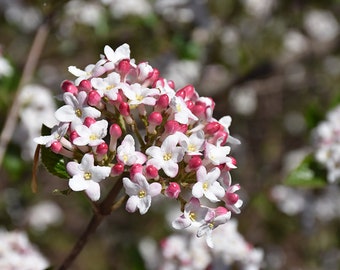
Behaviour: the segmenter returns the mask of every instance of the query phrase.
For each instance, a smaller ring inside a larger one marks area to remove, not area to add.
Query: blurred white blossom
[[[160,246],[159,256],[155,256],[157,253],[157,244],[150,239],[146,239],[141,242],[139,248],[149,270],[158,269],[166,270],[170,269],[185,270],[224,269],[228,269],[234,265],[239,265],[238,269],[249,270],[253,270],[260,269],[263,260],[264,254],[262,249],[252,247],[237,230],[237,220],[231,219],[225,224],[214,229],[212,236],[214,244],[214,248],[209,248],[204,239],[195,237],[194,230],[186,230],[187,234],[173,234],[161,241]],[[152,251],[154,256],[147,256]]]
[[[30,242],[25,232],[17,231],[9,232],[2,230],[0,233],[0,269],[7,270],[41,270],[46,269],[49,265],[48,261],[43,257],[40,253]]]
[[[316,40],[322,42],[328,42],[334,40],[338,36],[339,30],[339,25],[334,15],[330,11],[320,10],[312,10],[305,14],[304,25],[306,30],[311,37]]]
[[[49,127],[53,126],[57,122],[54,115],[56,108],[55,102],[50,90],[40,85],[26,85],[22,90],[19,97],[20,110],[19,112],[20,122],[18,126],[17,130],[14,135],[14,141],[21,145],[22,149],[22,154],[23,158],[28,159],[32,159],[33,157],[36,145],[33,141],[33,138],[39,136],[41,129],[42,123]]]
[[[238,113],[242,115],[250,115],[256,111],[257,107],[257,94],[254,88],[248,87],[243,87],[241,88],[236,88],[232,89],[232,90],[229,97],[229,101],[234,110]]]
[[[122,18],[129,15],[133,15],[142,17],[146,17],[152,13],[152,8],[149,2],[145,0],[137,0],[139,1],[131,0],[102,0],[102,3],[109,6],[110,10],[111,13],[114,18]]]
[[[60,207],[55,203],[51,201],[42,201],[35,205],[30,208],[27,213],[27,221],[29,225],[33,228],[38,231],[44,231],[49,226],[58,224],[62,221],[63,217],[63,213]]]
[[[3,77],[11,76],[13,72],[13,69],[9,62],[6,58],[2,56],[1,51],[0,52],[0,78]]]
[[[42,15],[39,10],[32,6],[24,6],[17,4],[12,4],[8,6],[8,7],[5,11],[5,17],[8,22],[16,25],[24,31],[29,32],[33,31],[38,27],[42,20]]]
[[[264,17],[270,15],[276,3],[276,1],[274,0],[243,0],[243,3],[247,12],[252,15],[258,18]]]
[[[67,14],[69,20],[79,23],[91,26],[95,26],[100,22],[101,18],[102,15],[103,17],[104,8],[99,4],[95,2],[90,2],[78,0],[71,0],[73,1],[69,1],[65,7],[65,10]]]

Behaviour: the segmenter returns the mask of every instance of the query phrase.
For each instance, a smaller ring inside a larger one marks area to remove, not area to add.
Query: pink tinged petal
[[[200,226],[198,230],[196,235],[198,236],[196,237],[201,237],[205,235],[210,231],[211,231],[211,230],[208,224],[204,224]]]
[[[213,182],[217,180],[220,175],[221,172],[219,168],[216,167],[214,168],[207,174],[207,178],[209,179],[209,182]]]
[[[86,145],[90,142],[89,141],[88,137],[77,137],[77,138],[73,140],[73,142],[75,145],[82,146]]]
[[[179,168],[177,163],[176,163],[171,160],[170,160],[166,162],[165,162],[162,167],[166,175],[170,177],[175,177],[177,175],[178,171]]]
[[[126,210],[131,213],[136,211],[140,200],[138,197],[139,196],[131,196],[127,201],[126,206]]]
[[[149,187],[148,194],[152,197],[159,195],[161,193],[162,187],[160,183],[155,183],[157,182],[150,184]]]
[[[85,192],[89,197],[92,201],[96,201],[99,200],[100,196],[100,188],[99,184],[93,181],[89,180],[88,187],[85,191]]]
[[[183,215],[179,217],[172,222],[172,227],[176,229],[184,229],[190,226],[193,223],[190,220],[190,219],[185,218],[184,215]]]
[[[197,182],[197,184],[196,182],[192,188],[192,195],[197,198],[201,198],[204,195],[203,184],[202,182]]]
[[[218,183],[220,182],[215,182],[210,186],[210,190],[218,197],[221,198],[225,195],[225,191],[223,187]]]
[[[70,161],[72,162],[68,162],[66,166],[67,172],[72,176],[73,176],[77,174],[83,173],[83,171],[79,169],[79,164],[76,162]]]
[[[74,175],[70,180],[69,178],[69,187],[74,191],[81,191],[85,190],[89,187],[89,183],[90,181],[84,179],[82,175],[80,174],[76,174],[78,175]]]
[[[239,188],[241,188],[239,184],[237,184],[230,186],[230,188],[228,190],[229,193],[233,193],[239,190],[241,189]]]
[[[144,98],[142,103],[148,105],[152,106],[155,105],[156,101],[156,99],[152,97],[146,97]]]
[[[146,213],[150,207],[151,205],[151,196],[148,195],[144,197],[139,200],[138,206],[140,214],[142,214],[142,215]]]
[[[147,159],[147,158],[143,153],[139,152],[135,152],[134,154],[137,158],[135,162],[133,163],[144,164]]]

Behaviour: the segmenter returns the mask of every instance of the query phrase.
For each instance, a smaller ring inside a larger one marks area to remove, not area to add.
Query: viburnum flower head
[[[69,187],[74,191],[84,191],[88,195],[91,200],[95,201],[99,200],[100,196],[100,189],[99,182],[106,178],[110,175],[111,168],[106,166],[94,166],[94,159],[93,155],[89,154],[85,154],[82,159],[80,164],[76,162],[72,161],[67,164],[67,169],[68,173],[73,177],[69,181]]]
[[[115,50],[107,45],[99,60],[94,64],[87,65],[84,70],[71,66],[68,71],[76,77],[75,81],[65,80],[61,85],[64,103],[55,113],[55,117],[60,123],[51,129],[51,134],[38,137],[34,141],[50,149],[41,156],[46,166],[51,166],[47,159],[52,155],[65,163],[66,172],[69,176],[69,188],[74,191],[84,191],[93,202],[99,200],[101,195],[100,182],[109,177],[113,179],[105,187],[112,183],[112,191],[121,186],[127,196],[126,211],[133,212],[139,210],[140,214],[144,214],[149,210],[153,196],[163,195],[170,200],[178,200],[183,213],[172,223],[175,228],[184,229],[191,226],[196,227],[198,236],[206,235],[209,242],[212,229],[226,221],[232,213],[239,213],[242,201],[235,192],[241,187],[237,184],[232,184],[230,173],[236,166],[235,158],[229,156],[232,144],[240,142],[230,135],[231,116],[225,116],[218,120],[213,117],[215,102],[209,97],[201,97],[191,84],[177,90],[174,82],[160,76],[159,71],[146,62],[136,63],[130,56],[130,46],[124,43]],[[115,193],[105,192],[110,200]]]

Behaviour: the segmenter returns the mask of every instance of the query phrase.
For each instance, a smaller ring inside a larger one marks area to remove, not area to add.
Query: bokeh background
[[[50,175],[40,165],[38,173],[38,191],[35,195],[31,190],[32,166],[34,146],[32,140],[39,132],[41,121],[46,120],[55,109],[56,103],[47,92],[54,96],[61,94],[60,83],[66,79],[75,79],[66,69],[72,65],[82,68],[96,62],[105,45],[115,48],[126,42],[131,46],[131,55],[137,62],[146,61],[160,70],[163,77],[173,80],[178,88],[192,83],[200,95],[212,97],[216,101],[215,118],[232,115],[231,134],[242,141],[241,145],[233,148],[232,154],[238,162],[238,168],[232,172],[233,182],[242,184],[240,195],[245,202],[241,214],[237,216],[239,230],[248,241],[264,251],[263,269],[340,269],[340,192],[337,184],[327,184],[315,187],[288,186],[285,181],[288,175],[312,149],[312,130],[339,101],[340,65],[339,26],[340,4],[338,0],[316,1],[290,0],[100,0],[41,1],[37,0],[0,0],[0,125],[2,132],[8,117],[12,117],[10,110],[13,103],[19,108],[19,116],[14,133],[9,143],[1,146],[7,148],[0,169],[0,224],[3,230],[25,230],[32,241],[53,265],[58,265],[86,225],[91,215],[91,206],[78,194],[64,196],[52,191],[65,189],[68,183]],[[170,234],[171,230],[165,218],[170,208],[165,202],[156,202],[157,207],[152,207],[147,215],[129,214],[123,209],[116,211],[103,223],[76,262],[73,269],[146,269],[137,245],[143,238],[150,237],[158,241]],[[47,26],[47,37],[38,53],[37,64],[26,81],[29,86],[18,96],[18,89],[32,44],[42,24]]]

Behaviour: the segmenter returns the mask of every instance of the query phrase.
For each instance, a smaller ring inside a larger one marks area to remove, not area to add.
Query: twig
[[[41,24],[37,31],[33,42],[25,65],[23,71],[17,90],[15,97],[9,112],[7,118],[0,136],[0,168],[9,142],[14,132],[18,117],[20,109],[20,95],[22,91],[23,86],[31,80],[32,76],[36,69],[37,64],[48,35],[49,30],[49,26],[47,22]]]
[[[81,252],[87,243],[90,236],[94,233],[101,223],[106,216],[112,212],[112,207],[123,185],[122,182],[122,177],[119,178],[111,190],[106,197],[99,206],[96,211],[94,211],[93,215],[87,227],[83,233],[78,239],[74,246],[62,264],[58,269],[60,270],[64,270],[68,269],[78,256]]]

